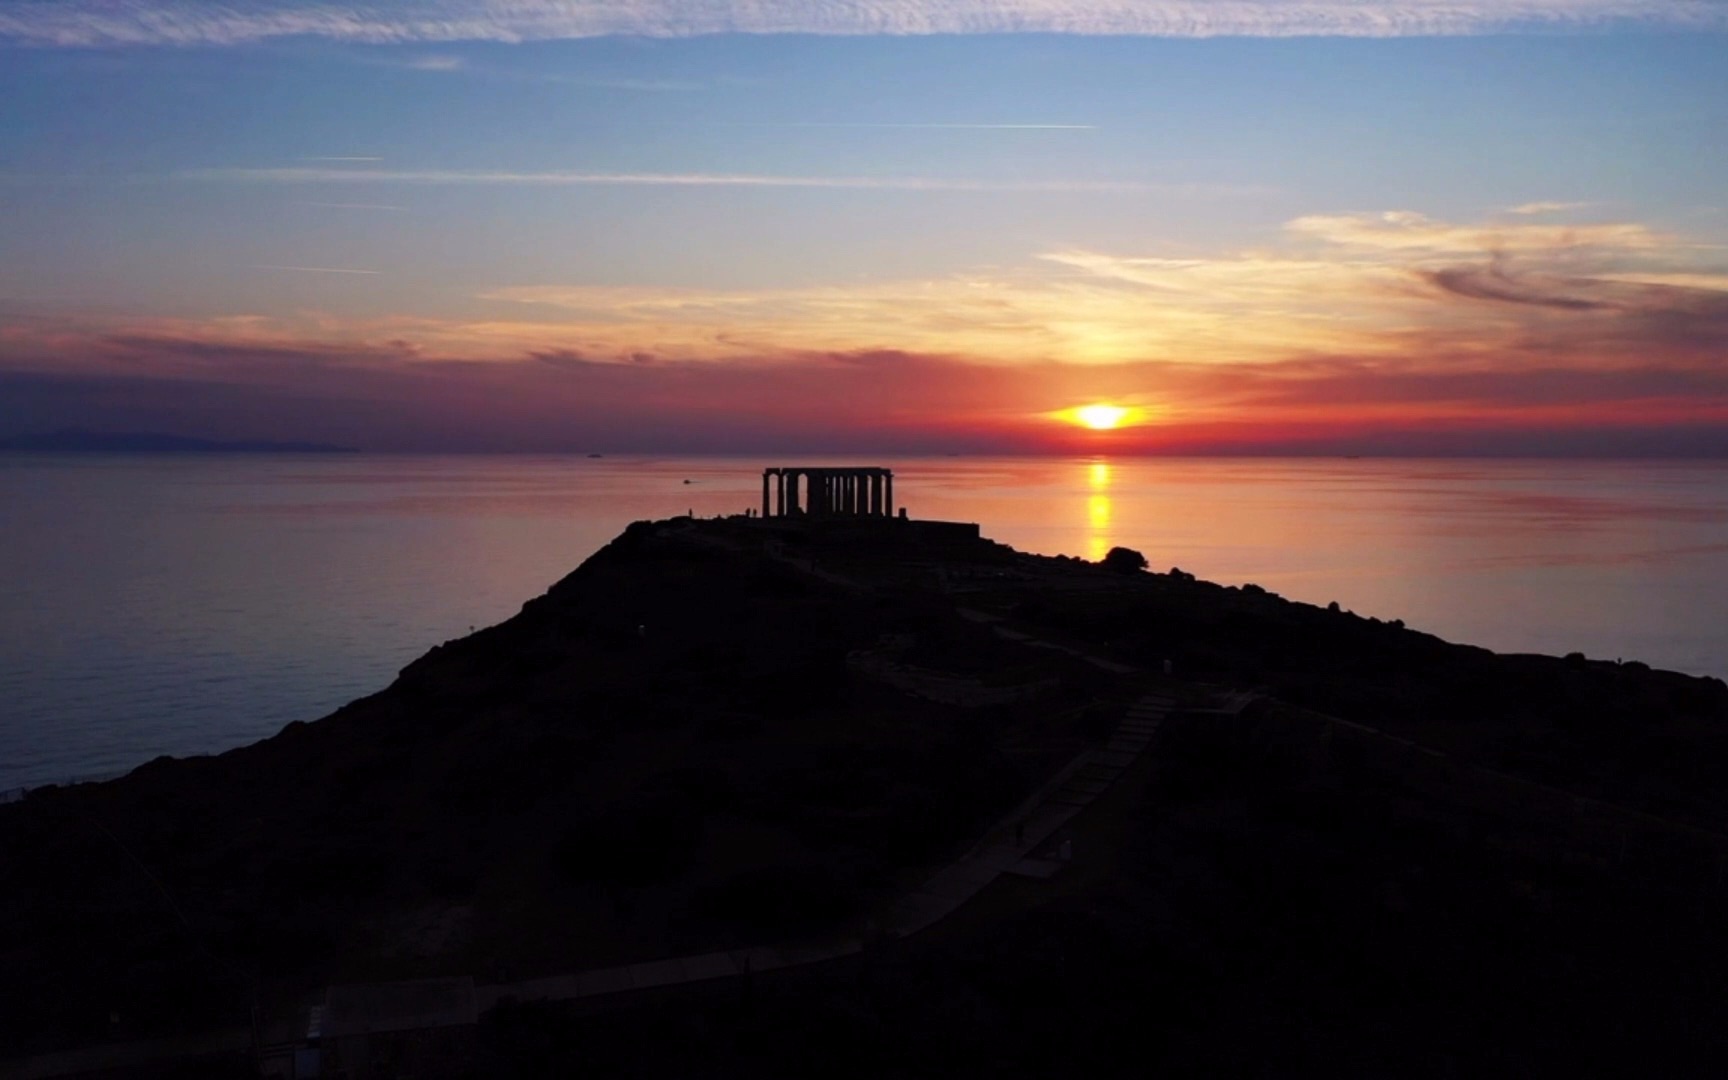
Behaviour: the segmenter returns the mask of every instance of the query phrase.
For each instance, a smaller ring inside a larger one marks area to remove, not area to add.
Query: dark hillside
[[[4,1001],[8,1051],[109,1034],[114,1011],[128,1035],[232,1021],[257,972],[262,994],[293,994],[331,979],[389,978],[452,971],[513,978],[831,929],[861,918],[897,882],[962,845],[1078,742],[1078,707],[1098,696],[1081,665],[1006,644],[933,597],[838,585],[765,553],[759,536],[733,545],[720,524],[637,524],[508,622],[436,648],[406,668],[390,688],[263,742],[213,758],[153,761],[119,782],[40,791],[0,812],[0,925],[29,930],[0,937]],[[1040,689],[1024,703],[967,709],[910,695],[848,666],[848,654],[877,645],[887,635],[1011,670]]]
[[[1720,682],[1579,657],[1498,656],[1387,623],[1168,574],[1021,555],[951,525],[678,520],[636,524],[508,622],[431,650],[384,691],[256,745],[211,758],[156,761],[113,783],[41,790],[0,810],[0,1054],[246,1024],[254,993],[267,1015],[294,1014],[326,984],[462,974],[486,985],[751,944],[873,941],[861,957],[561,1005],[504,1003],[479,1026],[480,1075],[1140,1075],[1159,1067],[1200,1075],[1698,1074],[1692,1064],[1728,1053],[1722,905],[1728,898],[1728,689]],[[866,929],[1087,747],[1123,762],[1065,832],[1073,848],[1048,877],[1002,875],[916,937],[896,942]],[[1133,754],[1105,749],[1134,703],[1156,695],[1173,703]]]
[[[1420,742],[1471,761],[1559,784],[1575,791],[1719,825],[1728,821],[1728,686],[1720,680],[1652,670],[1643,663],[1496,654],[1407,629],[1401,624],[1284,600],[1253,585],[1227,588],[1178,573],[1140,576],[1111,591],[1008,593],[995,599],[1025,621],[1086,640],[1108,640],[1116,655],[1155,667],[1168,657],[1180,675],[1249,688]]]

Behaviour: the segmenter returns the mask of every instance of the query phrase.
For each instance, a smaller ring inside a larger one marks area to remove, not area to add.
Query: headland
[[[1714,971],[1728,856],[1728,688],[1718,681],[1575,657],[1501,656],[1384,622],[1168,572],[1024,554],[985,539],[976,525],[895,517],[887,479],[802,473],[788,500],[781,470],[759,516],[639,522],[508,621],[432,649],[382,691],[254,745],[213,757],[155,761],[112,783],[43,789],[0,811],[4,1059],[246,1031],[246,1050],[209,1054],[210,1069],[247,1067],[265,1043],[307,1045],[310,1010],[349,999],[329,987],[476,987],[455,1064],[470,1075],[546,1075],[570,1067],[678,1076],[713,1060],[756,1075],[808,1071],[838,1039],[861,1075],[902,1072],[1104,1073],[1129,1050],[1137,1064],[1212,1072],[1335,1069],[1444,1075],[1453,1067],[1659,1059],[1723,1043]],[[525,992],[575,975],[767,949],[811,960],[579,995]],[[1007,848],[1014,854],[936,918],[912,927],[906,905],[942,877]],[[1050,806],[1073,805],[1058,831],[1027,837],[1027,823]]]

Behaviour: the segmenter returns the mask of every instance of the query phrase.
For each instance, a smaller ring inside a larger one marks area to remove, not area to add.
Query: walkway
[[[987,831],[985,841],[894,903],[885,920],[885,932],[902,938],[921,931],[959,908],[1004,873],[1045,878],[1060,870],[1060,860],[1034,857],[1034,853],[1130,768],[1149,745],[1174,699],[1150,692],[1134,702],[1104,747],[1080,753],[1038,792]],[[865,942],[851,938],[824,943],[770,946],[707,953],[476,988],[482,1010],[505,998],[524,1000],[570,1000],[698,982],[825,961],[862,953]],[[1000,636],[1029,646],[1062,651],[1116,674],[1135,674],[1141,669],[1088,655],[1080,650],[1036,638],[1001,624],[998,616],[962,607],[958,613],[971,621],[988,624]],[[848,579],[816,570],[812,564],[794,564],[845,585],[858,585]]]
[[[1018,630],[1002,625],[999,616],[965,607],[959,607],[955,610],[963,617],[974,622],[988,624],[998,636],[1033,647],[1059,651],[1075,657],[1113,674],[1133,674],[1142,670],[1134,666],[1099,658],[1069,646],[1034,638]]]
[[[1133,704],[1104,749],[1083,752],[1031,798],[995,824],[982,843],[894,903],[885,921],[884,931],[902,938],[915,934],[956,910],[1004,873],[1048,878],[1061,863],[1030,856],[1124,773],[1146,749],[1173,700],[1148,693]],[[522,1000],[572,1000],[710,980],[821,962],[862,953],[866,943],[855,937],[823,943],[770,946],[714,952],[476,988],[482,1011],[507,997]]]

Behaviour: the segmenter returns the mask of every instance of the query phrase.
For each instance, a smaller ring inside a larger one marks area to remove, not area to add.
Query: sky
[[[1728,456],[1728,0],[502,0],[254,1],[0,0],[0,437],[66,428],[332,442],[378,450],[795,453],[1174,453]],[[1102,403],[1123,410],[1113,431],[1086,428],[1075,410]]]

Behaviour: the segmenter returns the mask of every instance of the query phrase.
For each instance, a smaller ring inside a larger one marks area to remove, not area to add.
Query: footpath
[[[1116,781],[1147,748],[1173,699],[1149,693],[1134,702],[1104,748],[1082,752],[1021,806],[997,822],[975,848],[893,903],[881,929],[886,935],[903,939],[925,929],[956,910],[1005,873],[1046,878],[1060,870],[1061,860],[1033,855],[1054,839],[1060,849],[1063,827]],[[851,937],[822,942],[785,944],[715,952],[476,987],[482,1011],[502,1000],[572,1000],[738,976],[827,961],[862,953],[867,945],[863,938]]]

